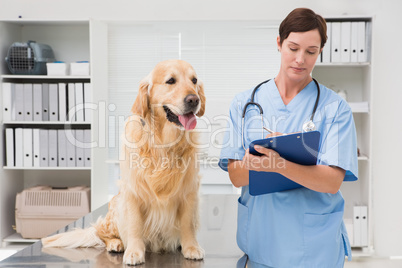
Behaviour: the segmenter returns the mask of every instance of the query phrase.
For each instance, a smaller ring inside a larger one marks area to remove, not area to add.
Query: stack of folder
[[[353,217],[354,215],[353,224],[353,240],[352,245],[358,247],[363,247],[368,246],[368,210],[367,206],[354,206],[353,209]]]
[[[353,63],[364,62],[368,62],[367,51],[366,34],[367,22],[363,21],[334,21],[332,22],[327,22],[327,34],[328,38],[320,57],[319,56],[318,62],[327,63],[345,63],[349,62]]]
[[[66,122],[91,122],[91,108],[92,96],[90,83],[44,83],[40,84],[22,83],[2,83],[3,99],[3,122],[22,121],[33,121],[38,122],[43,121]]]
[[[50,129],[28,128],[6,128],[6,167],[18,167],[22,168],[33,167],[91,167],[91,133],[89,129]]]

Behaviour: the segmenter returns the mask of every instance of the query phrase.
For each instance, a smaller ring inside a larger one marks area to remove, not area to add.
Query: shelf
[[[19,233],[15,233],[3,239],[3,243],[34,243],[40,240],[41,239],[26,239],[22,237]]]
[[[120,161],[118,160],[112,159],[108,159],[110,160],[106,160],[105,163],[108,164],[116,164],[114,165],[120,164]]]
[[[368,102],[348,102],[348,103],[351,108],[353,113],[369,113],[369,106]]]
[[[368,247],[354,247],[352,244],[352,257],[357,257],[355,258],[364,257],[369,257],[373,255],[374,253],[373,249]]]
[[[23,25],[41,25],[39,26],[46,25],[86,25],[90,22],[89,21],[88,19],[41,19],[43,18],[37,19],[28,19],[20,18],[16,19],[5,19],[1,21],[4,22]]]
[[[7,125],[91,125],[91,123],[87,122],[73,122],[65,121],[67,122],[55,121],[4,121],[6,122],[2,122],[2,124]]]
[[[360,155],[362,156],[358,156],[358,161],[368,161],[369,160],[368,156],[364,155]]]
[[[92,77],[88,76],[58,76],[38,75],[2,75],[1,78],[4,79],[32,79],[51,80],[57,79],[64,80],[75,80],[77,79],[88,80]]]
[[[3,166],[3,169],[6,170],[78,170],[86,170],[90,171],[91,169],[91,167],[13,167]]]

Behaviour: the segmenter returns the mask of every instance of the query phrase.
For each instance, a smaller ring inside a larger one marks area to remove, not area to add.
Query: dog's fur
[[[202,83],[197,78],[195,71],[187,62],[179,60],[170,60],[159,63],[149,75],[141,81],[137,97],[132,108],[133,115],[127,119],[122,140],[121,170],[120,193],[109,202],[109,211],[104,219],[100,219],[92,228],[64,233],[42,239],[44,247],[72,247],[105,246],[109,252],[124,252],[123,263],[133,265],[145,262],[145,249],[153,252],[174,251],[180,246],[184,257],[190,259],[203,259],[204,251],[199,245],[196,239],[196,231],[199,225],[198,194],[200,180],[196,163],[196,132],[187,130],[194,128],[194,115],[203,116],[205,109],[205,97]],[[178,115],[190,114],[186,121],[178,120]],[[184,127],[181,122],[189,125]]]

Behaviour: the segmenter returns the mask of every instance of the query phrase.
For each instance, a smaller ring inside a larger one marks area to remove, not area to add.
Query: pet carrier
[[[39,186],[24,190],[16,195],[16,210],[15,214],[16,220],[16,231],[21,234],[23,238],[42,238],[51,234],[90,212],[90,189],[83,186],[57,189],[46,186]]]
[[[7,63],[9,69],[12,74],[27,75],[47,75],[46,62],[54,62],[55,60],[54,54],[52,48],[48,45],[36,43],[35,41],[28,41],[27,43],[23,43],[17,42],[13,43],[8,50],[7,56],[5,59]]]

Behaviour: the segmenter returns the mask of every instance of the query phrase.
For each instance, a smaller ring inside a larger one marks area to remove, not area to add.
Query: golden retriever
[[[199,223],[198,205],[200,180],[196,160],[196,148],[197,133],[193,130],[196,125],[196,116],[203,116],[205,109],[205,98],[203,85],[190,64],[181,60],[169,60],[158,63],[150,74],[140,82],[138,94],[132,108],[133,113],[126,122],[123,136],[120,166],[121,178],[119,182],[120,192],[109,202],[109,210],[105,218],[98,220],[90,229],[79,229],[42,239],[43,247],[81,247],[104,246],[111,252],[124,252],[123,260],[125,264],[133,265],[145,263],[145,250],[154,252],[173,251],[180,247],[185,258],[198,260],[204,258],[204,251],[197,242],[196,233]]]

